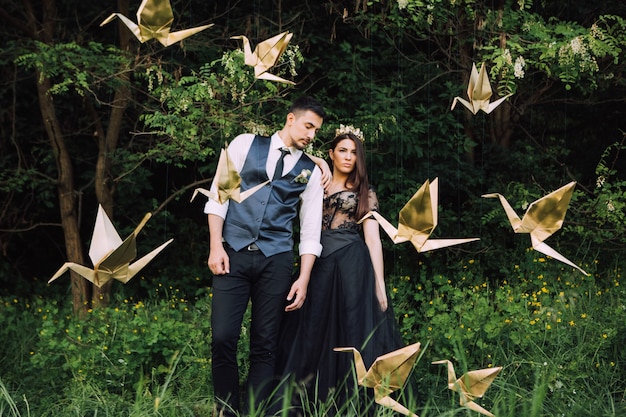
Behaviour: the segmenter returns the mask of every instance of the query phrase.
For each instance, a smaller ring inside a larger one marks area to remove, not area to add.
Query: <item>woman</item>
[[[326,190],[323,207],[322,238],[323,251],[313,268],[304,306],[297,314],[287,312],[282,329],[278,362],[280,375],[293,377],[299,383],[305,383],[309,400],[318,399],[324,401],[335,390],[338,394],[337,401],[341,404],[351,395],[350,388],[354,386],[353,373],[353,355],[332,350],[336,347],[354,347],[359,349],[368,368],[378,356],[403,346],[385,290],[383,257],[378,224],[372,217],[359,222],[369,211],[378,209],[378,201],[368,182],[363,145],[360,138],[352,132],[338,134],[331,143],[329,151],[332,179]],[[324,160],[317,160],[319,166]]]

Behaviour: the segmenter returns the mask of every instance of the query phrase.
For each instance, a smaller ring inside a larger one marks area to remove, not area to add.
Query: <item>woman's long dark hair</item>
[[[345,139],[349,139],[354,142],[356,151],[356,160],[355,169],[349,174],[345,184],[346,188],[356,193],[358,199],[358,203],[356,211],[356,219],[359,220],[370,210],[369,203],[369,182],[366,168],[365,153],[363,145],[360,139],[352,133],[343,133],[334,138],[329,147],[334,152],[339,142]]]

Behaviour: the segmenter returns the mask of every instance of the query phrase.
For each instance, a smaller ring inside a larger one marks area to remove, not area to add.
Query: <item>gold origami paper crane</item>
[[[387,220],[375,211],[368,212],[359,222],[359,223],[372,216],[376,219],[395,244],[410,241],[419,253],[473,241],[480,239],[478,238],[450,239],[429,239],[430,235],[432,234],[438,223],[437,209],[438,205],[438,178],[436,178],[430,183],[428,179],[406,204],[401,210],[399,214],[399,225],[397,229]]]
[[[281,82],[293,85],[296,83],[274,75],[268,72],[271,68],[277,64],[280,57],[285,50],[293,35],[287,31],[259,43],[253,52],[251,49],[250,43],[247,37],[242,35],[230,37],[233,39],[242,39],[243,43],[245,58],[245,64],[254,67],[255,74],[255,78]]]
[[[491,103],[489,101],[492,95],[492,91],[487,72],[485,69],[485,63],[482,64],[480,72],[476,70],[476,65],[473,63],[467,90],[469,101],[466,100],[460,97],[455,97],[451,106],[451,110],[455,108],[457,101],[461,102],[461,103],[474,114],[481,110],[489,114],[507,98],[513,94],[509,94]]]
[[[410,417],[419,417],[389,396],[393,392],[402,388],[408,377],[416,360],[421,346],[419,342],[378,357],[371,366],[369,370],[366,370],[363,360],[359,351],[353,347],[344,347],[334,348],[335,351],[346,352],[353,352],[358,383],[360,385],[374,390],[375,402]]]
[[[448,370],[448,388],[459,393],[460,397],[460,405],[467,408],[490,417],[494,417],[493,414],[474,402],[475,398],[481,398],[489,387],[498,374],[502,369],[502,367],[496,367],[472,371],[467,372],[457,379],[455,373],[452,363],[448,360],[431,362],[434,364],[447,364]]]
[[[532,247],[536,250],[575,268],[587,275],[590,275],[543,242],[561,228],[563,223],[576,182],[571,182],[553,192],[546,195],[530,204],[526,212],[521,220],[506,199],[501,194],[497,193],[486,194],[481,197],[488,198],[499,198],[515,233],[529,233],[531,238]]]
[[[134,263],[129,263],[137,257],[136,237],[152,215],[148,212],[132,233],[123,241],[122,240],[102,207],[99,206],[89,252],[89,257],[94,265],[93,269],[71,262],[65,263],[49,281],[49,283],[61,276],[69,269],[76,272],[97,286],[100,287],[112,279],[126,283],[134,276],[165,248],[173,239],[166,242]]]
[[[143,0],[137,12],[137,24],[136,24],[120,13],[113,13],[99,25],[102,26],[112,21],[115,17],[119,17],[122,21],[132,32],[139,41],[143,43],[151,39],[155,39],[166,47],[208,28],[214,25],[211,24],[174,32],[170,32],[174,17],[172,8],[169,0]]]
[[[268,180],[242,192],[240,188],[241,182],[241,178],[230,158],[227,149],[222,149],[220,155],[215,175],[218,180],[218,190],[217,194],[201,187],[195,189],[190,201],[193,201],[198,193],[200,193],[222,204],[230,199],[240,203],[269,182]]]

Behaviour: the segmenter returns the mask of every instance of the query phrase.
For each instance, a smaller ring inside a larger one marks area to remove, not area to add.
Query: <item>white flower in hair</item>
[[[357,137],[362,142],[364,142],[364,136],[360,129],[361,128],[355,128],[354,126],[350,125],[346,125],[340,124],[340,128],[336,129],[335,136],[339,136],[345,134],[351,133]]]

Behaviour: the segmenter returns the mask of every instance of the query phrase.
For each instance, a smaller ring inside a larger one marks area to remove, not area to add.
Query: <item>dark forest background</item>
[[[221,148],[234,135],[249,131],[273,131],[281,126],[288,103],[299,95],[310,94],[322,101],[329,115],[314,147],[322,150],[340,124],[351,124],[365,132],[369,178],[377,190],[383,215],[397,225],[398,211],[425,180],[439,178],[439,222],[435,237],[480,237],[481,241],[425,254],[417,254],[411,244],[393,245],[384,235],[386,268],[391,279],[420,272],[431,276],[478,259],[484,280],[499,280],[528,253],[529,237],[513,234],[499,203],[479,197],[496,191],[506,196],[521,216],[529,203],[571,181],[578,182],[563,228],[546,242],[576,264],[601,274],[596,264],[609,266],[625,250],[626,188],[624,149],[626,6],[622,1],[386,1],[340,1],[282,0],[220,1],[173,0],[173,31],[211,23],[212,27],[167,48],[153,40],[140,44],[119,20],[99,26],[112,12],[120,12],[134,20],[140,1],[6,0],[0,9],[0,168],[0,291],[6,295],[72,298],[75,312],[108,301],[117,290],[140,298],[161,281],[193,298],[205,293],[211,282],[206,264],[208,233],[202,198],[189,202],[194,187],[209,186]],[[148,211],[154,214],[137,239],[140,256],[172,237],[175,241],[125,287],[116,282],[99,290],[77,275],[65,276],[48,286],[47,281],[66,260],[91,266],[87,253],[98,204],[103,206],[124,239]],[[241,42],[230,37],[245,34],[253,45],[287,29],[295,35],[275,72],[296,82],[295,86],[254,79],[241,54]],[[486,63],[495,99],[509,93],[514,94],[490,114],[472,114],[460,105],[450,109],[454,96],[465,98],[470,67]]]

